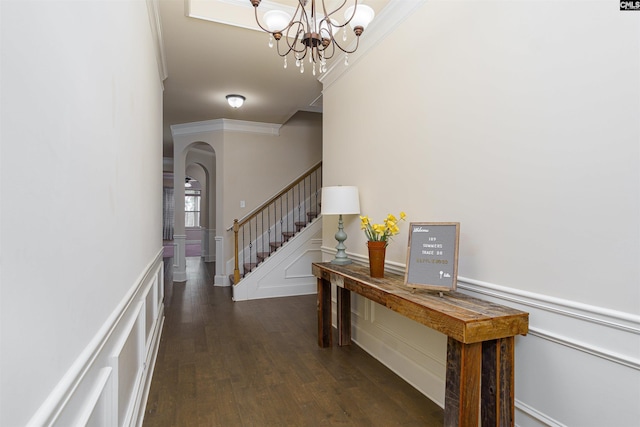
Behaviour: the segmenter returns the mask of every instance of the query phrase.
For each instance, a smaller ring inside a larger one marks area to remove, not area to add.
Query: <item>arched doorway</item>
[[[197,141],[188,144],[178,152],[174,153],[174,192],[175,208],[174,243],[175,248],[173,268],[174,272],[174,280],[179,282],[186,281],[186,256],[200,256],[207,262],[215,261],[216,249],[215,241],[216,229],[216,160],[215,151],[208,143]]]

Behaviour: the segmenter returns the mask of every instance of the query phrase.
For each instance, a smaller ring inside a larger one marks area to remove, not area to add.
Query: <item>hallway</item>
[[[212,286],[213,263],[204,263],[198,258],[187,258],[187,283],[172,283],[170,259],[165,259],[165,324],[146,409],[144,426],[309,426],[332,425],[355,426],[442,426],[444,411],[357,346],[323,349],[317,346],[316,295],[237,302],[231,301],[231,289]]]

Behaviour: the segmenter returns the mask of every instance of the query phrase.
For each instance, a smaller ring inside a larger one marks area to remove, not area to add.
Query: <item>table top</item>
[[[528,331],[528,313],[488,301],[469,296],[459,292],[442,292],[427,290],[414,290],[404,284],[404,276],[386,272],[384,278],[370,278],[368,267],[355,264],[339,265],[328,263],[312,263],[313,276],[326,280],[335,285],[357,293],[388,308],[466,344],[519,335],[525,335]]]

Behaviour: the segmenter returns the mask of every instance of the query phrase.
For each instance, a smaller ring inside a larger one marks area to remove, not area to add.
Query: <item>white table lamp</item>
[[[321,205],[321,215],[339,215],[338,228],[335,238],[338,241],[336,257],[330,263],[341,265],[349,264],[353,261],[346,256],[344,241],[348,238],[343,229],[343,220],[342,215],[353,214],[360,214],[359,195],[357,186],[331,186],[322,188]]]

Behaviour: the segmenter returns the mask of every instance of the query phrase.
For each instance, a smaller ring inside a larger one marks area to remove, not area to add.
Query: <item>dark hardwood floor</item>
[[[144,426],[443,426],[443,410],[354,344],[347,347],[320,349],[317,344],[316,295],[238,302],[232,302],[230,288],[213,287],[212,265],[201,262],[199,258],[187,258],[187,283],[173,283],[170,268],[165,267],[165,323],[145,414]]]

